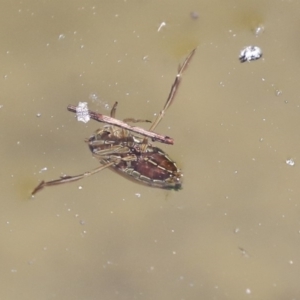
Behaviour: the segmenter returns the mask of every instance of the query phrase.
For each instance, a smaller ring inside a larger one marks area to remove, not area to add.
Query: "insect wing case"
[[[108,131],[100,130],[90,137],[88,141],[89,147],[94,156],[99,159],[102,164],[113,162],[115,163],[111,168],[127,178],[150,186],[167,189],[180,190],[182,185],[182,174],[175,163],[165,152],[158,148],[148,145],[145,151],[141,150],[142,141],[139,141],[137,137],[131,135],[121,138],[117,137],[117,135],[111,135]]]

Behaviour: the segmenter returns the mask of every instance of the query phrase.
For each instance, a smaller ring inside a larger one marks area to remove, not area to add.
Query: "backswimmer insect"
[[[174,161],[161,149],[152,145],[148,139],[150,138],[153,142],[157,141],[168,144],[173,144],[173,139],[153,132],[164,116],[166,111],[172,103],[174,99],[180,83],[184,71],[193,57],[196,49],[194,49],[179,66],[177,75],[172,86],[165,105],[148,130],[138,127],[128,125],[128,122],[150,122],[146,120],[126,119],[123,122],[115,118],[117,102],[114,104],[109,117],[92,111],[88,111],[89,117],[97,121],[105,123],[102,129],[99,129],[86,141],[92,153],[100,162],[101,166],[93,170],[74,176],[63,176],[58,179],[50,181],[43,181],[33,190],[32,196],[45,187],[57,185],[65,183],[73,182],[100,172],[104,169],[109,168],[126,177],[140,183],[150,186],[165,189],[180,190],[182,186],[182,173],[179,169]],[[67,110],[77,113],[76,106],[69,105]]]

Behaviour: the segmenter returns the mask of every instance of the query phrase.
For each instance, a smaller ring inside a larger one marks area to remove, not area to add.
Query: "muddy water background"
[[[238,1],[137,1],[71,1],[12,1],[1,4],[1,58],[0,83],[1,160],[0,265],[0,299],[273,299],[299,299],[300,245],[299,131],[300,123],[299,74],[299,20],[300,4],[296,1],[255,1],[249,3]],[[151,119],[163,106],[179,62],[197,45],[197,52],[184,78],[176,99],[157,131],[175,138],[175,146],[162,146],[184,171],[184,189],[179,192],[169,192],[137,185],[107,170],[81,182],[44,190],[34,199],[29,198],[30,191],[42,179],[54,179],[63,174],[75,174],[95,168],[98,164],[91,156],[83,140],[101,125],[94,122],[80,123],[66,110],[67,104],[87,101],[91,109],[106,113],[115,101],[119,101],[118,118],[135,117]],[[250,44],[260,46],[265,58],[255,62],[240,64],[238,58],[240,49]],[[264,32],[256,36],[254,30],[264,26]],[[193,11],[199,15],[197,19],[190,18]],[[294,166],[285,163],[293,158]],[[158,30],[163,21],[167,25]]]

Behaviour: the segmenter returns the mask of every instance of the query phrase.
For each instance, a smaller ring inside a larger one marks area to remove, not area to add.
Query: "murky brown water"
[[[299,275],[300,271],[300,179],[299,164],[300,142],[299,55],[300,51],[299,24],[300,3],[295,1],[228,1],[124,1],[70,1],[13,1],[0,4],[1,36],[0,107],[1,125],[1,181],[0,265],[0,299],[238,299],[300,299]],[[67,105],[87,100],[90,108],[108,114],[113,102],[119,101],[118,118],[135,117],[150,119],[164,104],[179,63],[197,45],[197,52],[184,78],[176,99],[157,131],[175,138],[175,146],[162,146],[184,171],[184,189],[179,192],[168,192],[135,184],[107,170],[83,181],[44,190],[33,199],[29,198],[30,191],[42,179],[54,179],[63,174],[76,174],[98,167],[83,140],[101,125],[95,122],[79,123],[66,109]],[[264,55],[260,61],[241,64],[238,59],[239,51],[248,44],[262,47]],[[256,37],[255,29],[261,26],[265,30]],[[294,166],[285,163],[293,158]],[[199,16],[191,19],[191,12]]]

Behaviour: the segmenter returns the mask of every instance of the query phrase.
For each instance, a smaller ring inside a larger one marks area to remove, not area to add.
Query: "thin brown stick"
[[[142,128],[134,126],[131,126],[126,123],[122,121],[105,115],[88,110],[89,117],[99,122],[101,122],[115,126],[134,132],[150,138],[154,141],[158,141],[162,143],[169,144],[173,144],[174,140],[170,137],[161,135],[148,130],[146,130]],[[76,106],[72,105],[68,105],[67,109],[72,112],[76,113]]]
[[[149,120],[139,119],[131,118],[127,118],[122,120],[126,123],[151,123],[151,121]]]
[[[44,188],[48,186],[53,186],[61,184],[73,182],[95,174],[106,168],[107,168],[113,165],[114,163],[115,162],[110,162],[110,163],[103,165],[91,171],[86,172],[82,174],[71,176],[64,176],[59,179],[54,180],[45,182],[46,181],[43,181],[35,188],[31,194],[34,195],[38,192],[42,190]]]

